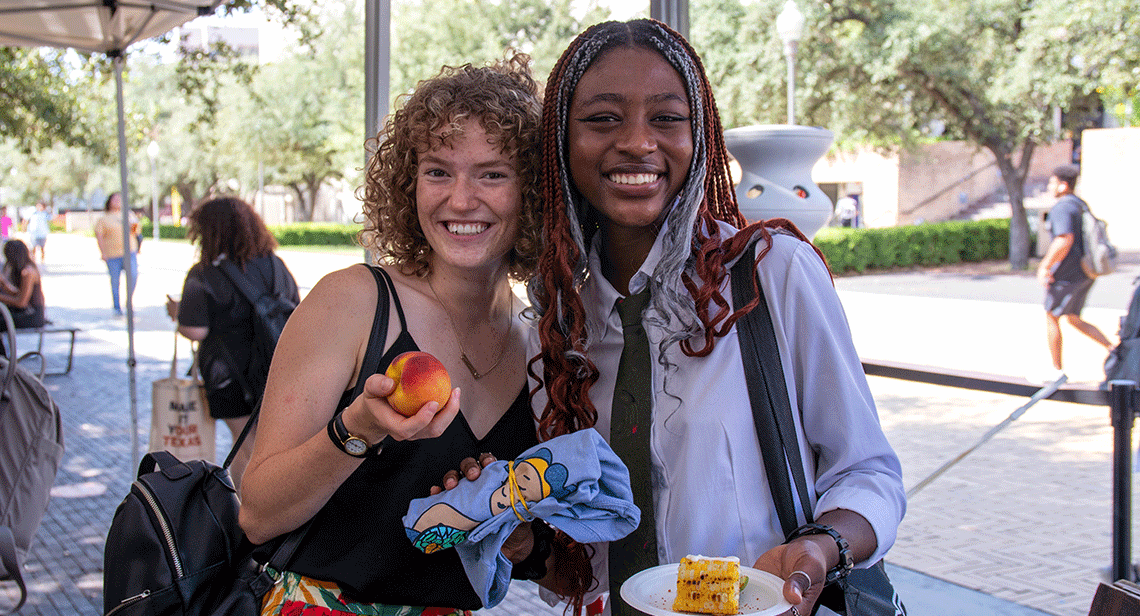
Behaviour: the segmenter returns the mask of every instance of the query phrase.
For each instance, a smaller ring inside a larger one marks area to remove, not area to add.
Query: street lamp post
[[[151,167],[152,191],[152,221],[153,237],[155,241],[159,240],[159,215],[156,165],[159,152],[159,146],[155,140],[152,140],[147,147],[147,152],[150,162]]]
[[[781,12],[776,18],[776,30],[784,45],[784,49],[787,62],[787,95],[788,125],[795,125],[795,105],[794,101],[795,85],[795,60],[799,43],[803,34],[805,19],[793,0],[787,0]]]

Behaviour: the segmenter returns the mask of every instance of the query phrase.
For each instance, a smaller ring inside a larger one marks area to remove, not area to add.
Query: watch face
[[[349,437],[344,443],[346,452],[355,456],[362,456],[367,452],[368,446],[366,442],[359,438],[355,437]]]

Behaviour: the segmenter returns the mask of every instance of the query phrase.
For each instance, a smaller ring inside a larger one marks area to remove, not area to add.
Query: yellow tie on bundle
[[[511,503],[511,507],[520,521],[527,521],[516,507],[516,503],[521,503],[525,511],[529,514],[529,508],[519,486],[516,478],[514,461],[509,461],[507,466],[508,474],[507,478]]]

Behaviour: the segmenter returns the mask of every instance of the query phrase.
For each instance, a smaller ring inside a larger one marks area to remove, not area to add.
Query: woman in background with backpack
[[[223,258],[233,262],[257,288],[290,298],[295,304],[300,301],[297,284],[285,264],[273,253],[278,244],[262,220],[249,204],[235,197],[223,197],[204,202],[192,211],[189,217],[189,240],[200,243],[200,260],[188,271],[180,300],[168,298],[167,313],[178,321],[178,331],[187,338],[201,342],[199,350],[199,366],[204,381],[211,417],[224,420],[235,440],[240,434],[262,393],[267,375],[270,357],[256,357],[260,346],[256,341],[253,306],[234,285],[218,265]],[[248,438],[229,468],[235,485],[239,486],[252,449],[253,438]]]

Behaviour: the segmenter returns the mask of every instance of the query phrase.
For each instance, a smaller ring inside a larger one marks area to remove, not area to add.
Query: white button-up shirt
[[[825,266],[809,244],[787,235],[773,234],[773,246],[757,268],[774,326],[815,516],[840,507],[865,516],[877,534],[877,550],[863,566],[879,561],[893,543],[906,507],[899,460],[884,436],[844,312]],[[654,500],[659,563],[679,562],[684,555],[736,556],[749,567],[765,552],[785,540],[762,463],[735,327],[704,357],[688,357],[674,344],[665,351],[674,371],[652,361],[654,399],[651,444]],[[597,431],[608,439],[615,379],[623,343],[621,320],[614,307],[620,295],[602,274],[596,245],[589,255],[590,275],[581,293],[592,336],[588,353],[601,375],[589,392],[598,413]],[[629,285],[631,294],[641,290],[660,258],[661,235]],[[593,565],[600,585],[587,601],[608,590],[607,549],[599,544]],[[656,358],[663,331],[646,322],[652,357]],[[546,407],[545,390],[533,399],[536,415]],[[528,357],[538,353],[537,332],[532,332]],[[731,282],[727,277],[721,294],[731,303]],[[736,230],[721,223],[721,236],[730,237]]]

